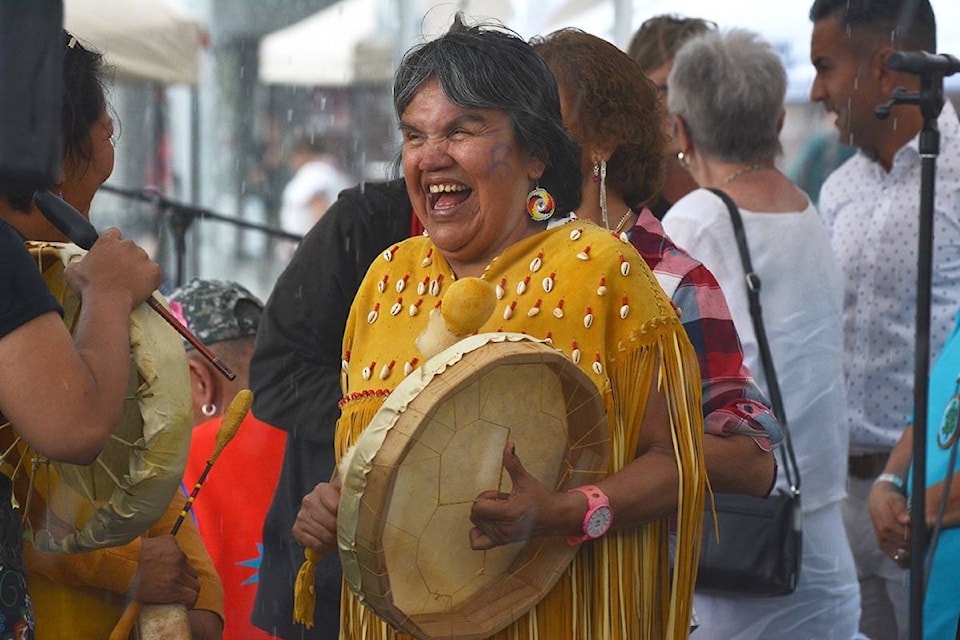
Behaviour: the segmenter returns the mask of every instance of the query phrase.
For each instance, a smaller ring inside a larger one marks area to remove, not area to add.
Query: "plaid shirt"
[[[751,436],[765,449],[782,441],[781,427],[769,407],[769,403],[743,363],[743,354],[737,333],[721,288],[709,270],[678,247],[667,237],[661,224],[645,206],[640,213],[636,224],[628,234],[631,242],[650,268],[672,301],[689,338],[697,353],[702,381],[702,400],[705,432],[715,435],[743,434]]]

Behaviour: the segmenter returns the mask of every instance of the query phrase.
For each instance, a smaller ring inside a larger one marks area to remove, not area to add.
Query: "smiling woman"
[[[699,378],[696,357],[667,298],[627,238],[564,214],[579,205],[581,179],[579,150],[562,125],[557,85],[545,63],[526,42],[500,26],[465,27],[458,19],[447,34],[408,53],[397,71],[394,102],[403,137],[402,165],[410,202],[428,233],[387,248],[370,268],[352,305],[343,343],[344,391],[336,437],[337,459],[345,457],[389,395],[427,354],[417,351],[416,339],[442,304],[445,318],[457,303],[452,283],[473,276],[484,282],[475,289],[496,291],[492,315],[480,325],[478,333],[523,333],[547,341],[567,355],[599,390],[608,414],[603,428],[610,441],[610,463],[603,475],[569,493],[541,483],[523,467],[543,453],[531,449],[476,452],[502,462],[514,488],[482,493],[469,503],[469,535],[451,544],[470,554],[550,536],[578,547],[574,560],[530,612],[520,613],[494,638],[686,638],[701,521],[704,477],[700,444]],[[306,496],[292,533],[301,544],[323,555],[336,549],[339,478]],[[365,594],[345,592],[340,637],[393,638],[398,634],[362,603]],[[674,515],[679,519],[676,569],[671,576],[666,553],[668,521]],[[517,380],[516,389],[537,393],[531,381]],[[597,523],[589,515],[602,512],[613,517]],[[608,567],[631,567],[611,576]]]
[[[438,80],[426,81],[403,112],[401,128],[403,132],[403,167],[412,206],[435,244],[458,274],[464,276],[479,276],[487,263],[509,245],[543,227],[533,219],[515,213],[522,210],[531,184],[542,176],[546,164],[529,151],[518,149],[510,119],[505,111],[489,109],[471,109],[458,106],[447,97]]]

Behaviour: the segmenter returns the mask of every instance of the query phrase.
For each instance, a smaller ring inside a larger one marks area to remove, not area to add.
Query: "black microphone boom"
[[[93,225],[68,203],[62,199],[48,191],[37,191],[34,195],[34,201],[37,207],[46,219],[72,242],[83,249],[89,250],[98,238],[98,233]]]
[[[887,59],[887,67],[895,71],[900,71],[917,75],[938,73],[943,78],[960,72],[960,60],[954,56],[947,54],[934,54],[924,51],[899,51],[891,54]]]

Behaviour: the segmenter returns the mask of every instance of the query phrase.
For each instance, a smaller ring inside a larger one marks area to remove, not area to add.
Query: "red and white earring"
[[[526,204],[528,215],[535,221],[540,222],[548,220],[556,211],[556,203],[553,197],[547,190],[538,186],[528,193]]]

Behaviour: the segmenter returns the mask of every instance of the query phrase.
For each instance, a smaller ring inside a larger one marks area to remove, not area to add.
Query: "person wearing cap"
[[[228,640],[254,640],[273,636],[253,626],[250,620],[258,582],[258,571],[262,556],[262,532],[264,520],[279,474],[285,440],[283,433],[256,419],[252,413],[248,413],[236,434],[217,459],[192,509],[197,527],[222,581],[225,595],[223,639]],[[239,284],[227,281],[195,279],[170,294],[171,309],[218,358],[237,374],[235,380],[229,381],[192,347],[187,345],[195,424],[183,480],[184,493],[189,494],[205,468],[215,445],[223,414],[236,394],[249,386],[249,366],[263,305],[257,297]]]

